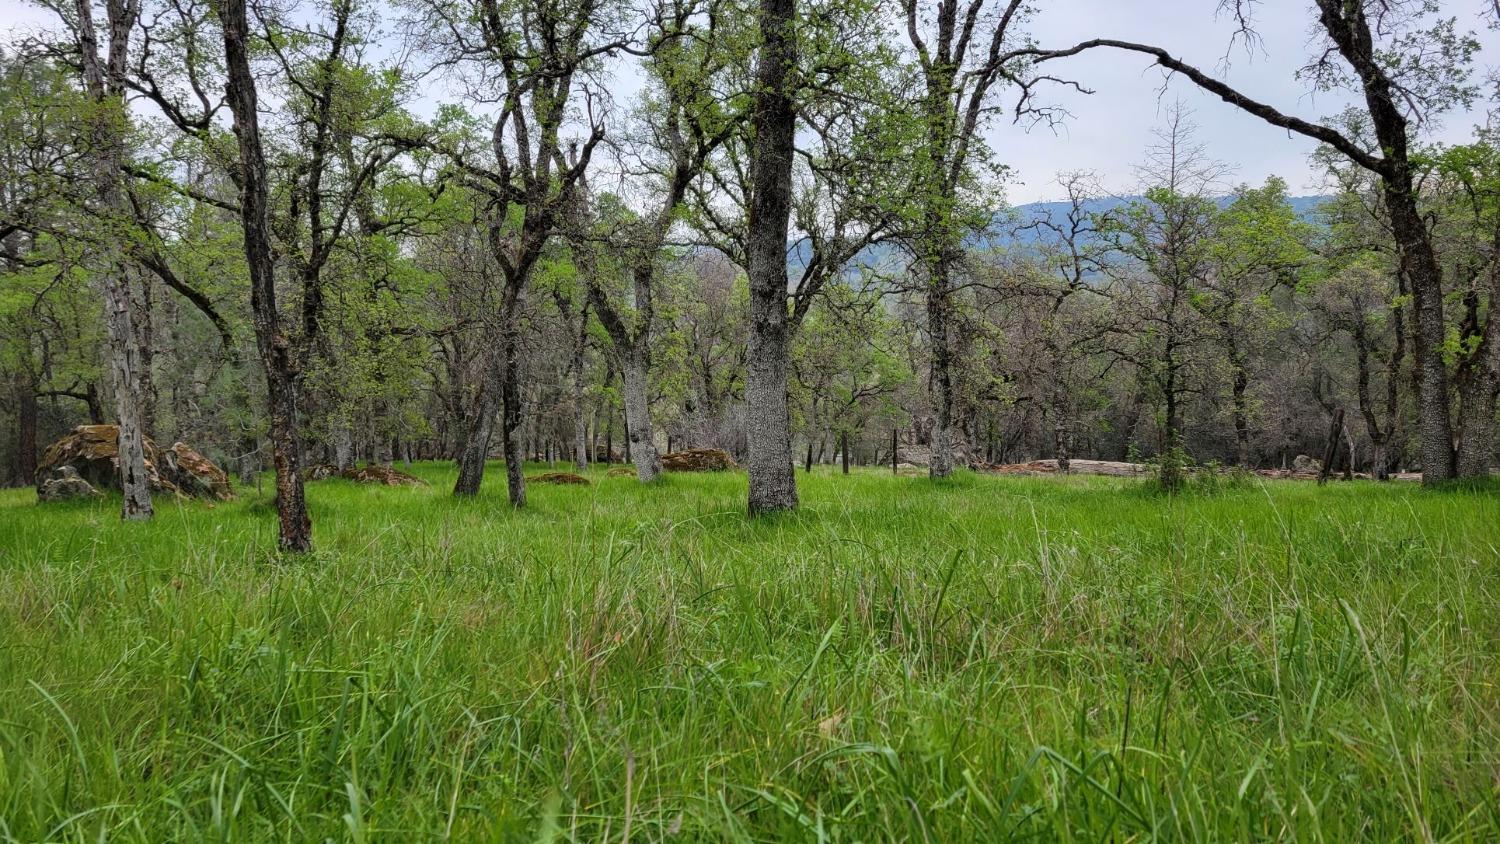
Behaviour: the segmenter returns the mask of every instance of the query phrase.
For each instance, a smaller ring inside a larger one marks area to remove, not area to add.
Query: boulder
[[[634,477],[637,473],[636,469],[630,466],[617,466],[609,469],[606,474],[609,477]]]
[[[227,474],[219,467],[199,452],[181,442],[176,442],[162,454],[162,465],[164,471],[184,493],[195,497],[229,501],[234,497]]]
[[[590,485],[591,481],[580,475],[567,472],[551,472],[528,477],[527,483],[566,485]]]
[[[740,467],[724,449],[690,449],[666,454],[661,457],[662,466],[665,471],[682,472],[703,472],[733,470]]]
[[[82,425],[52,444],[43,452],[35,477],[39,498],[47,482],[79,479],[96,489],[119,489],[118,428],[113,425]],[[162,449],[148,438],[144,438],[145,466],[149,489],[154,493],[170,493],[217,500],[231,500],[234,496],[226,474],[209,459],[183,443],[176,443],[169,449]],[[77,489],[76,485],[64,483],[64,487]]]
[[[81,478],[72,466],[65,465],[58,467],[53,477],[41,481],[38,485],[38,501],[57,501],[81,498],[94,498],[103,495],[95,487]]]
[[[1322,466],[1321,461],[1315,458],[1302,454],[1298,454],[1294,459],[1292,465],[1292,471],[1296,473],[1311,474],[1316,474],[1321,472]]]

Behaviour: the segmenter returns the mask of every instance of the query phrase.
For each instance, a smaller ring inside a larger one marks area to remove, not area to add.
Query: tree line
[[[40,443],[82,420],[118,423],[124,517],[150,517],[143,440],[184,439],[237,468],[246,483],[273,467],[281,548],[312,548],[303,477],[310,464],[455,459],[457,496],[477,494],[490,455],[503,455],[511,504],[526,505],[525,460],[629,461],[641,483],[658,477],[663,447],[721,446],[746,462],[752,515],[796,508],[798,462],[923,463],[931,474],[1034,457],[1155,457],[1170,488],[1191,460],[1264,468],[1323,449],[1334,413],[1346,409],[1345,461],[1378,478],[1416,468],[1429,484],[1489,475],[1500,365],[1492,303],[1500,289],[1500,162],[1489,126],[1464,144],[1434,145],[1423,131],[1443,114],[1489,102],[1495,81],[1476,75],[1477,41],[1466,25],[1421,2],[1316,0],[1314,58],[1299,74],[1311,90],[1351,92],[1355,106],[1319,121],[1253,99],[1161,47],[1101,37],[1070,45],[1037,45],[1027,24],[1055,4],[1002,0],[400,0],[333,0],[310,8],[255,0],[46,0],[56,23],[43,34],[17,34],[0,60],[0,362],[10,394],[4,477],[30,484]],[[1275,128],[1312,138],[1330,189],[1314,211],[1295,205],[1280,179],[1244,186],[1194,138],[1189,115],[1172,108],[1133,185],[1104,185],[1088,172],[1057,175],[1059,202],[1028,213],[1005,211],[1004,122],[1044,128],[1067,117],[1047,99],[1057,86],[1086,87],[1068,76],[1068,58],[1093,49],[1137,54]],[[1255,3],[1228,0],[1237,38],[1253,46]]]

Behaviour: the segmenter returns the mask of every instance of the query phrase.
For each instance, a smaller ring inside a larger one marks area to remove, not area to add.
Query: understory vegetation
[[[483,495],[454,498],[452,463],[417,463],[430,488],[370,488],[335,479],[307,486],[320,541],[312,555],[278,555],[269,474],[230,504],[158,502],[154,521],[121,522],[118,498],[37,506],[31,490],[0,491],[0,838],[6,841],[375,840],[1252,840],[1493,841],[1500,837],[1500,625],[1494,489],[1448,490],[1366,482],[1329,486],[1251,480],[1173,496],[1150,495],[1138,479],[993,477],[959,472],[945,481],[798,470],[802,508],[770,519],[744,519],[745,475],[665,475],[652,485],[590,469],[591,486],[533,486],[524,511],[506,502],[503,470],[486,472]]]

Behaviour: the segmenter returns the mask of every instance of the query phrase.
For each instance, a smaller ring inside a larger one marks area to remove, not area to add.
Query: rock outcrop
[[[1293,459],[1292,466],[1292,471],[1296,473],[1313,474],[1321,473],[1322,465],[1321,461],[1317,459],[1304,454],[1299,454]]]
[[[119,489],[118,428],[113,425],[82,425],[52,444],[44,451],[35,476],[39,499],[56,500],[44,496],[44,487],[60,493],[64,490],[82,491],[72,480],[76,479],[93,489]],[[150,438],[144,440],[146,471],[149,488],[153,493],[168,493],[221,501],[235,498],[226,473],[205,456],[180,441],[167,449],[159,448]]]
[[[59,501],[80,498],[94,498],[103,495],[95,487],[80,477],[72,466],[65,465],[58,467],[52,478],[38,482],[38,501]]]

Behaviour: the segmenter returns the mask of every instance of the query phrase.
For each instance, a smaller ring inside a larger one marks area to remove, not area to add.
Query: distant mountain
[[[1065,222],[1072,205],[1066,201],[1028,203],[1016,206],[996,218],[996,224],[992,232],[975,240],[975,245],[998,249],[1026,249],[1045,236],[1034,229],[1023,229],[1026,222],[1038,220],[1050,220],[1059,224]],[[852,264],[868,266],[883,266],[900,265],[904,260],[902,249],[892,244],[882,244],[863,250]],[[1308,222],[1317,223],[1317,209],[1332,197],[1313,195],[1289,197],[1288,201],[1298,216]],[[1088,201],[1084,207],[1090,213],[1103,213],[1142,199],[1138,196],[1104,197]],[[810,257],[809,245],[804,241],[793,243],[789,250],[788,263],[793,283]],[[1220,206],[1226,206],[1233,201],[1232,195],[1218,199]]]
[[[1011,234],[1010,229],[1018,223],[1037,220],[1049,220],[1060,224],[1065,222],[1072,205],[1068,201],[1053,202],[1033,202],[1014,207],[1011,215],[997,220],[999,233],[990,236],[986,241],[990,246],[1002,248],[1008,245],[1034,243],[1040,236],[1034,230],[1022,231]],[[1299,217],[1308,222],[1316,222],[1317,209],[1331,197],[1314,195],[1289,197],[1288,202]],[[1090,213],[1103,213],[1141,199],[1140,195],[1119,197],[1106,197],[1088,201],[1084,207]],[[1233,200],[1232,195],[1219,198],[1220,207],[1229,205]]]

